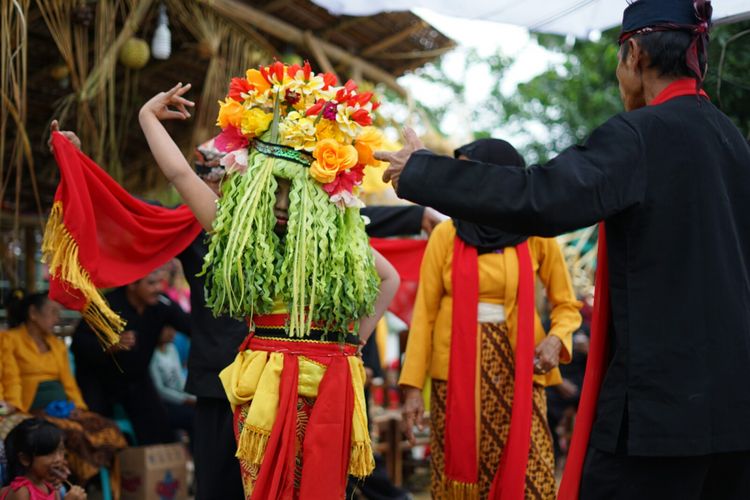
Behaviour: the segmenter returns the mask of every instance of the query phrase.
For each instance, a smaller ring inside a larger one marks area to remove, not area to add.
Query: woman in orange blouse
[[[83,484],[96,475],[101,467],[113,467],[116,452],[128,445],[114,422],[88,411],[70,367],[67,348],[62,340],[55,336],[53,330],[60,318],[60,307],[56,302],[49,300],[46,293],[25,294],[22,290],[14,290],[8,304],[8,316],[11,329],[1,333],[2,384],[6,401],[20,411],[40,415],[64,430],[68,463],[75,479]]]
[[[546,420],[545,386],[562,383],[557,363],[570,361],[572,334],[581,325],[580,304],[576,300],[563,256],[556,240],[509,234],[496,229],[451,219],[438,225],[431,235],[422,263],[419,286],[400,381],[405,393],[404,418],[408,437],[413,441],[412,426],[421,422],[424,409],[422,393],[427,376],[432,377],[430,407],[433,498],[488,498],[491,489],[499,486],[499,463],[509,435],[514,389],[514,354],[518,337],[520,281],[527,272],[527,284],[539,277],[552,307],[550,332],[546,333],[530,299],[528,306],[528,334],[535,344],[531,421],[531,437],[525,481],[520,476],[520,487],[525,489],[525,498],[552,499],[555,495],[553,444]],[[495,139],[482,139],[456,150],[457,157],[498,164],[524,166],[523,159],[509,143]],[[458,323],[465,324],[468,316],[471,327],[460,331]],[[465,283],[475,281],[474,289]],[[524,261],[522,253],[531,258]]]

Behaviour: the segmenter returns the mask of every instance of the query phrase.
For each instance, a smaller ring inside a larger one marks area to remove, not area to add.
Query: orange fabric
[[[73,375],[69,362],[69,357],[67,348],[62,340],[50,335],[45,339],[50,349],[45,353],[40,353],[37,346],[26,330],[25,325],[1,333],[3,349],[3,385],[6,389],[6,400],[23,411],[28,411],[35,397],[39,383],[44,381],[59,380],[63,386],[67,397],[75,404],[76,408],[87,409],[79,388]]]

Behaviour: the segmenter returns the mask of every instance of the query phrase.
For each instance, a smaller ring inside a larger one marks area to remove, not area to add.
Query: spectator
[[[110,292],[106,297],[111,306],[127,322],[119,344],[104,353],[87,324],[81,323],[75,332],[72,347],[77,366],[77,378],[85,399],[92,410],[108,415],[113,415],[115,403],[121,405],[132,424],[138,445],[145,445],[174,441],[174,435],[170,430],[168,416],[151,379],[149,365],[165,325],[170,325],[187,334],[191,331],[188,315],[177,305],[161,293],[163,285],[161,271],[157,270],[138,281]]]
[[[181,430],[187,432],[190,439],[191,450],[193,444],[196,396],[185,392],[186,377],[182,365],[174,340],[177,332],[172,326],[167,325],[163,328],[159,344],[156,349],[150,365],[151,376],[161,399],[166,408],[170,425],[173,430]]]
[[[70,459],[70,465],[74,477],[83,484],[98,474],[101,467],[113,468],[116,452],[126,446],[126,441],[114,423],[88,410],[70,367],[68,352],[64,343],[54,335],[53,329],[59,320],[60,305],[48,299],[46,292],[27,294],[21,290],[14,290],[8,304],[8,318],[12,329],[2,334],[2,386],[7,389],[5,396],[11,408],[16,408],[22,412],[36,414],[53,423],[65,432],[65,443]],[[12,463],[13,455],[9,450],[7,459]],[[113,473],[113,484],[119,480]]]

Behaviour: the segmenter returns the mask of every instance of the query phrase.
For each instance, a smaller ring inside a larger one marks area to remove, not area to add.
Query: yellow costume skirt
[[[268,338],[251,334],[243,344],[233,363],[221,372],[220,377],[233,410],[238,447],[236,455],[240,461],[246,498],[262,499],[298,498],[315,500],[344,497],[348,474],[364,478],[375,468],[368,428],[364,394],[365,372],[356,345],[317,341]]]

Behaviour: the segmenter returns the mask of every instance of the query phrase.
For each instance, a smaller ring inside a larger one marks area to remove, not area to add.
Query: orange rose
[[[233,126],[240,129],[244,113],[244,109],[242,104],[232,99],[228,98],[224,102],[219,101],[220,108],[217,120],[217,125],[224,129],[229,126]]]
[[[310,173],[313,178],[320,183],[325,184],[332,182],[340,171],[354,167],[357,163],[358,154],[356,149],[350,145],[341,145],[336,141],[332,139],[325,139],[318,142],[313,153],[315,160],[310,168]]]
[[[365,127],[355,140],[355,147],[359,155],[359,164],[376,166],[380,163],[373,157],[373,151],[383,149],[384,138],[383,133],[375,127]]]
[[[257,69],[250,69],[246,71],[246,79],[256,90],[260,94],[264,92],[270,88],[270,84]]]

